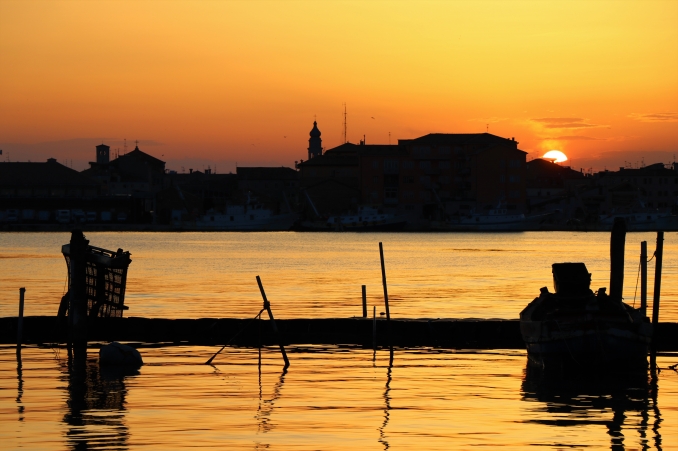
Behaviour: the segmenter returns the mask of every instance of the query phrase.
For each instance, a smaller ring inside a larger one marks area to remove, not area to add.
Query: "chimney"
[[[189,168],[189,174],[192,174],[193,170],[192,168]]]

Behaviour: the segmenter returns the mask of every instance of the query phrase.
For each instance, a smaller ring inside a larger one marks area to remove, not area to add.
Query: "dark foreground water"
[[[647,373],[615,374],[610,381],[598,373],[577,377],[548,377],[528,366],[524,352],[501,351],[472,353],[427,349],[394,351],[392,362],[388,350],[377,351],[328,347],[291,348],[291,367],[283,373],[281,357],[275,349],[242,349],[227,348],[210,366],[203,364],[216,350],[202,346],[142,349],[146,364],[134,375],[100,368],[93,349],[86,364],[69,366],[64,350],[24,349],[20,366],[13,349],[0,349],[0,439],[3,449],[79,450],[84,449],[168,449],[379,450],[525,449],[676,449],[678,443],[678,374],[667,367],[678,362],[678,356],[660,357],[658,363],[663,369],[654,384]]]

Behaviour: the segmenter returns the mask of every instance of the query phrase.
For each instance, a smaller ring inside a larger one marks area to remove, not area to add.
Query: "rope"
[[[635,304],[638,287],[639,275],[640,275],[641,267],[641,263],[639,262],[638,272],[636,284],[634,295],[633,308],[635,308]]]
[[[259,318],[262,313],[263,313],[264,309],[261,309],[259,313],[254,317],[248,321],[244,327],[238,332],[219,350],[204,364],[209,365],[220,352],[224,349],[252,323],[255,319]]]

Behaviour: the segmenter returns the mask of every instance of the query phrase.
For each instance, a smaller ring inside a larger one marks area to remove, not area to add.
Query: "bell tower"
[[[102,143],[102,144],[96,146],[96,162],[99,164],[107,164],[109,163],[110,155],[110,147]]]
[[[310,135],[308,151],[308,158],[309,160],[314,157],[322,155],[322,141],[320,137],[321,133],[317,127],[317,123],[318,122],[314,121],[312,130],[310,131]]]

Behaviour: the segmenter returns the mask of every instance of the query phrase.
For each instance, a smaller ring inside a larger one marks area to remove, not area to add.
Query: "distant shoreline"
[[[361,231],[311,230],[297,230],[293,229],[285,231],[257,230],[220,230],[180,228],[169,225],[135,224],[1,224],[0,232],[69,232],[74,229],[80,229],[86,232],[214,232],[250,232],[255,233],[274,232],[323,233],[383,233],[385,232],[370,230]],[[553,227],[544,226],[538,229],[477,231],[469,230],[449,230],[445,231],[422,228],[407,228],[400,230],[389,231],[388,233],[512,233],[535,232],[610,232],[609,228],[593,225],[587,227],[581,226],[553,225]],[[631,230],[628,232],[652,232],[657,230]],[[678,231],[678,228],[670,228],[663,231]]]

